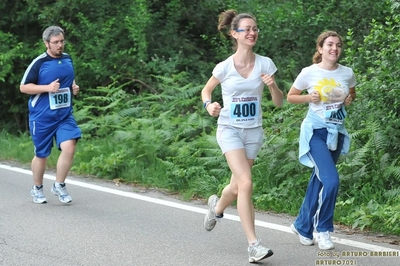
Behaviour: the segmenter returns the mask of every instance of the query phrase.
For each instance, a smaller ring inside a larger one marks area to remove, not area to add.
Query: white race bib
[[[235,123],[244,123],[253,122],[257,120],[258,120],[259,114],[259,102],[258,102],[256,97],[247,97],[243,98],[235,98],[239,100],[235,101],[235,100],[231,103],[230,110],[230,119]]]
[[[69,88],[62,88],[55,92],[51,92],[49,93],[49,97],[50,109],[52,109],[53,110],[72,106],[71,105],[71,93]]]
[[[324,104],[325,121],[328,123],[341,124],[343,124],[343,122],[347,114],[344,108],[343,107],[343,103],[332,103],[330,104]]]

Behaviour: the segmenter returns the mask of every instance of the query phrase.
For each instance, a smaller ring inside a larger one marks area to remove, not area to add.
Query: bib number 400
[[[241,104],[236,104],[233,109],[232,112],[232,116],[237,118],[244,117],[252,117],[256,116],[257,112],[257,105],[254,103],[245,103]]]

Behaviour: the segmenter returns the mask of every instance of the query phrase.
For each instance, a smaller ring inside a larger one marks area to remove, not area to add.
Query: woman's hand
[[[217,102],[213,102],[215,103],[211,103],[207,104],[206,109],[211,116],[215,117],[219,116],[219,115],[221,111],[221,107],[219,103]]]
[[[353,99],[350,93],[346,98],[344,102],[344,105],[347,106],[348,106],[352,103]]]
[[[271,75],[265,74],[261,74],[262,81],[268,86],[273,86],[271,85],[275,84],[275,80],[274,79]]]
[[[318,92],[316,91],[314,91],[310,94],[311,98],[310,102],[315,103],[316,103],[320,102],[321,98],[320,100],[320,96]]]

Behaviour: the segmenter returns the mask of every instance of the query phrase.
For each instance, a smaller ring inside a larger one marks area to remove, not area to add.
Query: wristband
[[[210,102],[211,104],[211,101],[210,100],[206,100],[203,104],[203,106],[205,109]]]

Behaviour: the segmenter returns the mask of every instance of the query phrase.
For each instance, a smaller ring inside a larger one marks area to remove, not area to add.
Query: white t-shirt
[[[292,85],[298,90],[307,90],[309,94],[316,90],[320,95],[321,101],[318,103],[309,103],[309,108],[328,123],[342,124],[346,115],[343,104],[345,99],[349,93],[349,88],[355,87],[356,83],[355,76],[352,69],[339,64],[338,68],[335,70],[326,70],[321,68],[316,64],[311,65],[311,66],[303,68],[301,72]]]
[[[244,78],[239,74],[234,65],[233,56],[228,57],[226,60],[217,64],[212,73],[214,77],[220,81],[221,85],[223,100],[223,106],[218,119],[218,125],[229,125],[241,128],[254,128],[262,125],[262,112],[261,105],[263,89],[265,85],[261,78],[261,74],[268,74],[272,76],[277,70],[276,66],[270,58],[255,54],[255,61],[253,70],[248,78]]]

